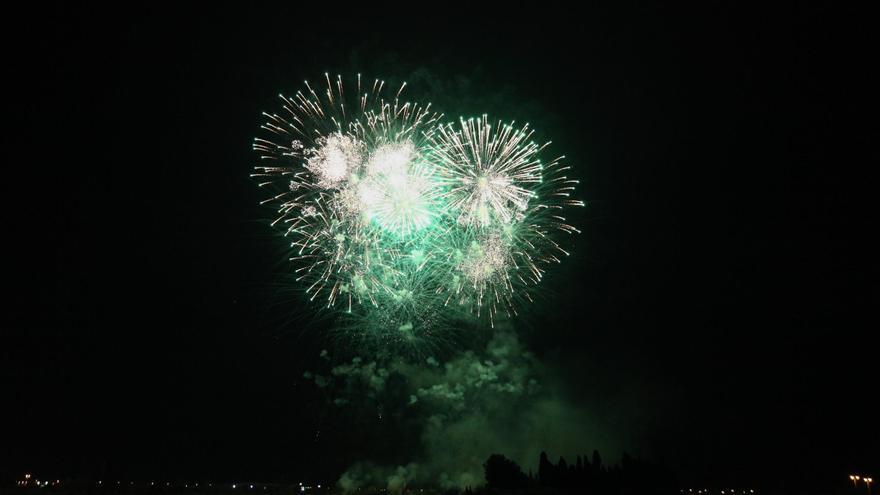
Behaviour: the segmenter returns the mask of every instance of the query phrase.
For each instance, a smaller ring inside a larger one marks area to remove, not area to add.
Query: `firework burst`
[[[530,126],[488,122],[487,117],[442,124],[442,117],[425,106],[400,100],[405,83],[388,99],[382,80],[365,86],[358,75],[356,91],[347,95],[340,77],[332,80],[325,74],[326,88],[319,93],[306,81],[304,89],[291,97],[281,96],[281,112],[265,114],[264,137],[255,138],[254,147],[263,162],[253,175],[261,186],[273,192],[264,202],[275,206],[277,214],[272,224],[281,228],[290,245],[294,274],[310,299],[376,323],[363,325],[363,330],[387,337],[392,334],[405,341],[434,332],[444,313],[459,312],[486,315],[492,325],[500,311],[511,316],[540,281],[548,264],[557,263],[568,253],[554,240],[554,232],[578,233],[563,217],[565,208],[584,204],[569,197],[578,181],[568,178],[561,157],[544,163],[539,156],[548,144],[535,144]]]

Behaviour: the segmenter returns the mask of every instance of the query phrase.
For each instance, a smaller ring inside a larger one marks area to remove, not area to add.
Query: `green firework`
[[[490,122],[486,116],[449,123],[427,106],[400,100],[405,84],[392,96],[385,96],[382,80],[365,86],[358,75],[356,90],[347,93],[339,76],[333,81],[325,74],[326,89],[316,92],[309,83],[292,97],[281,96],[282,110],[266,115],[262,137],[255,138],[254,147],[263,162],[253,175],[261,186],[272,191],[264,203],[275,206],[277,214],[272,224],[281,229],[289,243],[295,276],[312,302],[348,315],[360,333],[409,342],[436,336],[448,322],[466,315],[487,319],[492,326],[499,315],[513,316],[530,301],[548,266],[559,262],[567,254],[553,237],[579,232],[565,221],[565,208],[585,204],[570,197],[578,181],[569,178],[561,157],[545,161],[541,157],[548,144],[535,144],[530,126]]]

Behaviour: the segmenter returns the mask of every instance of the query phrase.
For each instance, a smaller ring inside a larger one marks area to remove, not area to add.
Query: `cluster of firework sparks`
[[[386,100],[383,80],[364,85],[359,75],[355,94],[347,94],[340,76],[333,80],[325,74],[326,88],[316,91],[309,83],[292,97],[280,96],[283,103],[280,113],[265,113],[264,136],[255,138],[254,147],[262,159],[253,176],[273,193],[263,202],[276,206],[277,214],[272,224],[281,228],[290,245],[296,278],[311,300],[364,318],[374,331],[407,339],[428,335],[447,318],[468,315],[487,318],[493,326],[499,315],[513,316],[541,280],[547,267],[568,254],[554,239],[555,232],[577,233],[564,217],[565,207],[585,205],[571,196],[578,181],[568,177],[561,157],[545,162],[539,156],[548,144],[535,144],[530,127],[491,121],[486,117],[449,122],[426,106],[400,100],[405,84]]]

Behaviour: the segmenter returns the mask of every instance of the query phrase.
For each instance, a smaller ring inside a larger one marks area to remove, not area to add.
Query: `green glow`
[[[554,239],[557,232],[572,234],[578,230],[564,222],[564,209],[584,203],[569,199],[576,182],[568,178],[559,159],[544,161],[538,157],[544,146],[533,142],[530,127],[515,128],[505,123],[491,124],[486,117],[442,124],[439,116],[415,104],[387,103],[377,95],[359,94],[354,113],[341,110],[345,97],[340,87],[329,84],[326,99],[311,91],[284,99],[287,117],[271,117],[267,129],[281,129],[298,139],[282,142],[258,138],[254,148],[274,165],[257,168],[262,185],[283,187],[269,201],[279,209],[275,225],[283,228],[292,248],[296,276],[310,298],[330,309],[342,309],[358,322],[358,331],[409,342],[436,335],[449,319],[470,314],[493,322],[499,312],[512,317],[528,301],[547,268],[568,254]]]

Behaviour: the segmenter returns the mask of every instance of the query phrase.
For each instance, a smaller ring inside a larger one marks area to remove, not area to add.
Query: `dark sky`
[[[0,354],[4,422],[0,461],[4,479],[26,470],[85,476],[297,479],[302,476],[331,478],[346,466],[350,426],[327,410],[320,395],[300,378],[327,344],[284,279],[285,257],[248,175],[256,160],[250,148],[262,111],[274,108],[277,93],[296,91],[304,78],[319,79],[324,71],[410,80],[409,95],[428,94],[450,114],[471,111],[530,121],[566,155],[583,181],[579,196],[590,204],[579,219],[583,232],[571,262],[548,283],[548,298],[521,324],[526,339],[539,356],[559,362],[572,394],[598,403],[627,389],[631,402],[616,407],[655,411],[637,422],[616,425],[633,444],[618,448],[650,453],[691,477],[716,482],[793,483],[879,467],[877,308],[876,185],[868,171],[877,166],[876,87],[873,25],[866,14],[787,6],[775,11],[724,8],[713,3],[696,10],[621,9],[574,12],[572,7],[511,6],[505,15],[449,5],[438,17],[411,7],[355,12],[340,4],[309,11],[287,8],[107,10],[90,6],[39,7],[6,19],[7,125],[22,132],[6,133],[4,196],[5,303]]]

